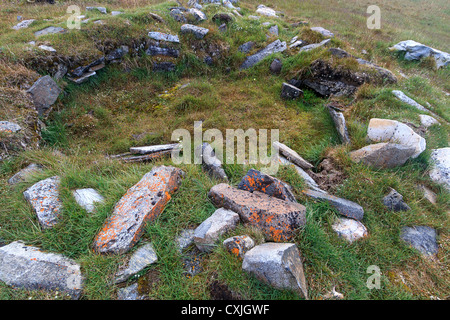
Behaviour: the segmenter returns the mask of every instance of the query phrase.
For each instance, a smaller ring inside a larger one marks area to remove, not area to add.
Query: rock
[[[311,189],[315,191],[327,193],[319,187],[319,186],[313,178],[301,168],[288,160],[282,156],[280,156],[280,162],[282,165],[286,165],[293,166],[297,173],[298,173],[308,186]]]
[[[425,198],[431,203],[435,205],[437,202],[437,197],[436,193],[435,193],[430,189],[423,185],[418,185],[419,189],[423,192]]]
[[[121,11],[112,11],[111,14],[112,16],[116,16],[124,13]]]
[[[271,35],[278,36],[279,34],[279,30],[278,25],[274,25],[270,27],[269,30],[269,34]]]
[[[392,92],[397,98],[403,102],[416,108],[421,111],[428,111],[428,109],[427,109],[412,99],[405,95],[402,91],[398,90],[393,90]]]
[[[232,211],[221,208],[215,211],[209,218],[204,221],[195,229],[194,236],[194,242],[199,250],[205,252],[209,252],[213,250],[215,241],[222,235],[227,232],[234,229],[240,221],[239,215]]]
[[[250,41],[248,42],[247,42],[241,45],[238,49],[240,52],[246,53],[249,53],[252,49],[253,48],[255,43],[251,41]]]
[[[178,189],[185,174],[182,170],[172,167],[161,166],[155,167],[142,178],[138,183],[128,190],[115,206],[112,214],[94,240],[94,250],[100,253],[108,253],[121,254],[126,252],[133,247],[140,238],[144,230],[144,226],[158,217],[163,210],[170,199],[172,194]]]
[[[172,9],[170,12],[170,16],[178,22],[182,22],[183,23],[187,21],[186,17],[184,15],[183,11],[182,11],[179,9]]]
[[[436,230],[430,227],[426,226],[413,226],[411,227],[403,227],[401,234],[401,239],[403,240],[416,249],[420,251],[423,255],[430,256],[436,255],[438,251],[437,237]]]
[[[230,15],[226,13],[217,13],[212,17],[212,21],[222,23],[229,23],[233,21],[233,17]]]
[[[162,62],[160,63],[154,62],[152,68],[153,72],[171,72],[175,71],[176,67],[176,66],[174,63],[170,62]]]
[[[223,243],[224,248],[231,254],[235,256],[240,259],[243,259],[245,253],[251,249],[255,246],[255,243],[253,239],[246,235],[242,235],[244,236],[237,236],[231,237],[225,240]]]
[[[129,300],[144,300],[145,296],[140,294],[138,288],[139,287],[138,283],[135,283],[123,288],[119,288],[117,292],[117,299],[122,301]]]
[[[222,162],[217,158],[213,149],[209,143],[204,143],[195,150],[197,157],[202,159],[202,165],[203,169],[216,179],[222,180],[224,181],[228,181],[228,178],[222,166]]]
[[[175,241],[177,244],[177,248],[180,253],[184,250],[188,248],[193,242],[194,244],[194,238],[195,230],[193,229],[184,229],[186,230],[182,230],[182,231],[176,239]]]
[[[398,121],[393,120],[372,118],[369,123],[368,130],[368,137],[371,141],[378,142],[388,142],[400,144],[409,147],[414,148],[415,150],[414,154],[410,157],[414,158],[418,157],[426,148],[426,140],[416,133],[408,126]]]
[[[96,72],[94,71],[89,71],[87,72],[81,76],[76,78],[70,77],[68,77],[71,81],[77,84],[81,84],[86,82],[91,77],[96,75]]]
[[[319,48],[326,45],[332,40],[328,39],[325,39],[327,40],[324,40],[319,43],[312,44],[306,45],[300,48],[299,52],[306,52],[314,49]]]
[[[292,48],[290,49],[295,48],[302,47],[306,45],[306,42],[301,40],[298,40],[290,44],[289,48]]]
[[[11,177],[7,182],[11,185],[17,184],[23,182],[27,182],[33,175],[42,171],[43,171],[43,167],[37,164],[33,163],[29,165],[26,168],[22,169]]]
[[[186,33],[190,33],[194,35],[197,39],[202,39],[206,36],[209,31],[209,29],[204,28],[189,24],[185,24],[181,26],[181,33],[186,34]]]
[[[440,125],[440,124],[436,119],[432,117],[427,115],[422,114],[420,115],[419,116],[422,127],[423,126],[427,128],[428,128],[434,125]]]
[[[12,27],[12,29],[17,30],[25,28],[27,28],[36,20],[34,19],[30,19],[28,20],[24,20],[20,22],[16,25]]]
[[[56,49],[52,48],[54,47],[43,45],[41,45],[37,47],[39,48],[39,49],[50,52],[56,52]]]
[[[318,32],[324,36],[325,37],[329,38],[334,37],[334,34],[328,30],[327,30],[322,27],[311,27],[310,29],[313,31]]]
[[[309,190],[304,190],[303,193],[304,194],[311,198],[327,202],[339,212],[340,214],[350,218],[358,220],[362,220],[364,215],[364,209],[358,204],[354,202],[331,195],[326,193]]]
[[[221,24],[218,29],[220,32],[226,32],[227,30],[227,26],[224,22],[224,24]]]
[[[180,147],[180,144],[175,144],[156,145],[152,146],[136,147],[131,147],[130,149],[130,153],[135,154],[143,154],[143,155],[147,154],[156,153],[157,152],[170,150],[171,151]]]
[[[269,17],[278,17],[278,16],[275,10],[272,9],[263,5],[259,5],[257,8],[256,13]]]
[[[150,38],[158,41],[162,41],[178,43],[180,42],[178,35],[174,35],[158,32],[149,32],[148,35]]]
[[[344,144],[349,144],[351,143],[348,132],[344,115],[343,114],[339,109],[337,109],[332,105],[328,105],[327,108],[335,126],[336,130],[337,130],[340,141]]]
[[[61,79],[67,74],[68,70],[67,66],[61,63],[62,64],[58,64],[58,67],[53,77],[55,80],[59,80]]]
[[[86,7],[87,12],[88,11],[92,11],[96,10],[103,14],[107,14],[107,11],[105,7]]]
[[[245,61],[241,64],[240,68],[241,70],[249,68],[253,66],[257,63],[264,59],[266,57],[275,53],[285,51],[287,48],[286,42],[281,42],[280,40],[276,40],[263,49],[252,55],[246,58]]]
[[[392,143],[379,143],[377,144],[372,144],[364,147],[358,150],[350,152],[350,158],[355,162],[363,162],[364,164],[372,166],[376,168],[394,168],[402,165],[414,155],[416,151],[413,147]]]
[[[257,191],[251,192],[237,189],[225,184],[219,184],[210,189],[208,196],[216,207],[221,207],[238,213],[242,221],[256,227],[262,231],[268,241],[282,242],[291,240],[297,229],[306,224],[306,216],[305,218],[306,209],[303,205],[296,203],[278,199]]]
[[[202,21],[207,20],[207,16],[201,11],[198,9],[194,8],[190,8],[188,12],[194,16],[197,21]]]
[[[23,129],[17,123],[6,121],[0,121],[0,133],[15,133],[20,131]]]
[[[401,41],[389,49],[399,51],[406,53],[404,57],[407,60],[420,60],[427,57],[433,57],[435,60],[437,68],[446,67],[450,62],[450,54],[430,47],[417,42],[412,40],[407,40],[405,41]]]
[[[156,46],[150,45],[146,51],[146,54],[150,56],[165,56],[169,57],[178,58],[180,53],[180,51],[176,49],[164,47],[164,48]]]
[[[67,31],[63,28],[61,27],[57,27],[51,26],[44,29],[38,31],[34,33],[36,37],[38,37],[50,34],[63,33]]]
[[[277,289],[286,290],[292,290],[300,293],[306,299],[308,299],[307,286],[299,250],[295,244],[291,243],[264,243],[253,248],[245,254],[242,265],[242,269],[256,277],[259,280]]]
[[[56,101],[59,95],[62,91],[53,79],[48,75],[47,75],[40,78],[33,84],[31,88],[26,91],[29,93],[37,111],[39,116],[42,116],[49,113],[51,107]]]
[[[104,197],[100,194],[94,189],[90,188],[86,188],[88,189],[78,189],[72,192],[77,203],[82,207],[88,212],[90,213],[94,212],[95,207],[95,203],[99,202],[100,203],[104,201]]]
[[[338,236],[343,238],[351,243],[361,238],[367,237],[368,233],[366,227],[359,221],[353,219],[341,218],[332,225],[332,229],[338,234]]]
[[[277,59],[274,59],[270,66],[270,71],[274,74],[280,74],[282,69],[282,64],[281,60]]]
[[[105,60],[110,63],[119,62],[129,51],[129,47],[127,46],[122,46],[120,47],[115,49],[111,51],[105,56]]]
[[[288,100],[292,100],[297,98],[303,96],[303,91],[296,87],[292,85],[287,83],[283,83],[282,88],[281,94],[281,98]]]
[[[40,181],[23,192],[25,198],[33,208],[37,215],[38,220],[44,229],[51,228],[57,224],[59,213],[62,207],[62,203],[59,197],[59,193],[58,191],[60,183],[60,179],[57,175],[56,176]]]
[[[118,272],[115,276],[115,284],[123,282],[128,280],[132,276],[138,273],[157,261],[157,255],[151,243],[149,243],[142,246],[135,251],[131,257],[127,265],[126,269]]]
[[[298,153],[287,146],[277,141],[273,142],[273,147],[277,150],[288,160],[300,167],[306,170],[314,168],[314,166],[310,163],[302,158]]]
[[[248,18],[248,19],[255,20],[259,20],[260,18],[260,16],[249,15]]]
[[[151,18],[156,21],[160,23],[165,23],[165,20],[160,16],[154,13],[150,12],[148,14],[150,18]]]
[[[431,165],[430,178],[435,182],[442,185],[450,192],[450,147],[446,148],[436,149],[432,150],[431,157]]]
[[[295,197],[290,186],[278,179],[254,169],[250,169],[240,182],[237,187],[238,189],[247,191],[251,192],[258,191],[277,198],[283,200],[293,202],[297,202]]]
[[[58,254],[44,252],[35,247],[29,246],[20,241],[16,241],[0,248],[0,280],[10,286],[28,290],[36,290],[61,291],[76,299],[80,297],[83,287],[84,279],[81,273],[80,266],[74,261]]]
[[[323,297],[324,300],[340,300],[344,299],[344,295],[340,293],[335,290],[335,287],[333,287],[332,291],[325,294]]]
[[[391,190],[388,195],[386,195],[383,199],[383,204],[390,210],[395,212],[402,211],[407,211],[411,209],[403,200],[403,196],[396,191],[396,190],[391,188]]]

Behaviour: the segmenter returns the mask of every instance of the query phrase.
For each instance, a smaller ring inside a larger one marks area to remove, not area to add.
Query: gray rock
[[[422,126],[428,128],[434,125],[440,125],[439,121],[432,117],[428,115],[421,114],[420,116],[419,114],[420,121]]]
[[[202,159],[202,166],[206,172],[207,172],[213,177],[220,180],[228,181],[228,178],[222,166],[222,162],[216,157],[214,150],[209,143],[204,143],[200,146],[194,151],[196,152],[196,156]]]
[[[38,31],[34,33],[36,37],[38,37],[50,34],[63,33],[67,31],[63,28],[61,27],[57,27],[51,26],[44,29]]]
[[[430,111],[412,99],[405,95],[402,91],[398,90],[393,90],[392,92],[397,98],[403,102],[416,108],[421,111]]]
[[[306,45],[306,42],[302,40],[296,40],[296,41],[290,44],[289,48],[292,48],[290,49],[295,48],[302,47]]]
[[[185,34],[188,33],[192,34],[198,39],[202,39],[206,36],[209,31],[209,29],[204,28],[189,24],[185,24],[181,26],[181,33]]]
[[[415,226],[411,227],[403,227],[400,238],[422,253],[423,255],[430,256],[437,254],[438,250],[437,237],[436,230],[430,227],[426,226]]]
[[[69,295],[74,299],[78,299],[81,294],[84,280],[80,270],[80,266],[76,262],[61,255],[52,253],[46,253],[35,247],[29,246],[20,241],[16,241],[0,248],[0,280],[13,287],[31,290],[36,290],[61,291]]]
[[[326,191],[322,190],[313,178],[301,168],[295,164],[291,162],[284,157],[283,156],[279,156],[279,158],[281,165],[287,165],[292,166],[301,177],[308,186],[311,189],[315,191],[322,192],[326,193]]]
[[[184,15],[183,11],[182,11],[179,9],[172,9],[170,12],[170,16],[178,22],[183,22],[183,23],[187,21],[187,19]]]
[[[110,52],[105,56],[105,60],[110,63],[114,62],[119,61],[129,52],[129,47],[127,46],[122,46],[120,47],[115,49]]]
[[[12,27],[12,29],[17,30],[25,28],[27,28],[36,20],[34,19],[30,19],[28,20],[24,20],[20,22],[16,25]]]
[[[273,147],[277,150],[288,160],[300,167],[306,170],[314,168],[314,166],[310,163],[304,159],[295,151],[284,144],[281,143],[277,141],[273,143]]]
[[[9,184],[12,185],[23,182],[25,182],[30,179],[33,175],[42,171],[42,166],[41,166],[37,164],[33,163],[29,165],[26,168],[22,169],[11,177],[8,181]]]
[[[431,164],[430,178],[435,182],[442,185],[450,192],[450,147],[445,148],[433,149],[431,155],[431,160],[432,166]]]
[[[122,301],[129,300],[144,300],[145,296],[140,294],[138,288],[138,283],[135,283],[123,288],[119,288],[117,292],[117,299]]]
[[[90,213],[94,212],[95,207],[95,203],[100,203],[104,201],[104,197],[100,194],[94,189],[90,188],[86,188],[88,189],[78,189],[72,192],[77,203],[82,207],[88,212]]]
[[[162,62],[160,63],[154,62],[152,66],[152,70],[155,72],[171,72],[175,71],[176,67],[176,66],[174,63],[170,62]]]
[[[325,39],[327,40],[324,40],[319,43],[306,45],[307,46],[302,46],[299,51],[300,52],[306,52],[315,49],[319,48],[326,45],[332,40],[329,39]]]
[[[116,16],[124,13],[121,11],[112,11],[111,14],[112,16]]]
[[[340,141],[345,144],[349,144],[351,143],[348,132],[346,124],[345,118],[342,112],[335,108],[331,105],[328,105],[327,108],[335,126],[336,130],[337,130]]]
[[[176,49],[165,47],[161,47],[150,45],[146,51],[146,54],[150,56],[166,56],[170,57],[177,58],[179,57],[180,51]]]
[[[194,8],[190,8],[188,12],[194,16],[197,21],[202,21],[207,20],[207,16],[201,11],[198,9]]]
[[[282,69],[282,64],[281,60],[278,59],[274,59],[271,64],[270,67],[270,71],[274,74],[280,74]]]
[[[180,147],[180,144],[175,144],[156,145],[152,146],[134,147],[130,147],[130,153],[135,154],[142,154],[142,155],[154,153],[164,151],[172,150],[176,149]]]
[[[5,133],[14,133],[18,132],[23,129],[16,123],[7,121],[0,121],[0,132]]]
[[[303,193],[311,198],[327,202],[333,207],[341,214],[347,217],[358,220],[362,220],[364,215],[364,209],[358,204],[354,202],[331,195],[326,193],[309,190],[304,190]]]
[[[278,16],[275,10],[272,9],[263,5],[259,5],[257,8],[256,13],[269,17],[278,17]]]
[[[324,27],[311,27],[310,29],[316,32],[318,32],[324,36],[325,37],[329,38],[334,37],[334,34],[328,30],[323,28]]]
[[[39,116],[43,116],[49,112],[51,107],[56,101],[59,95],[62,91],[53,79],[48,75],[40,78],[33,84],[31,88],[27,90],[30,95],[34,105],[35,106]]]
[[[303,96],[303,91],[296,87],[292,85],[287,83],[283,83],[281,93],[281,98],[289,100],[292,100],[297,98]]]
[[[103,14],[107,14],[107,11],[105,7],[86,7],[87,12],[88,11],[92,11],[96,10],[102,13]]]
[[[279,35],[279,30],[278,25],[274,25],[270,27],[269,30],[269,34],[277,36]]]
[[[247,42],[241,45],[238,49],[240,52],[246,53],[249,53],[252,49],[253,48],[255,43],[251,41],[250,41],[248,42]]]
[[[61,63],[57,65],[59,66],[58,67],[57,70],[53,76],[53,77],[55,80],[59,80],[61,79],[67,74],[68,70],[67,66]]]
[[[45,229],[51,228],[57,224],[59,213],[62,207],[62,203],[59,197],[59,193],[58,189],[60,184],[60,179],[57,175],[56,176],[40,181],[23,192],[25,198],[33,208],[41,225]]]
[[[242,265],[243,270],[253,275],[259,280],[277,289],[286,290],[292,290],[300,293],[306,299],[308,299],[307,286],[299,250],[294,243],[264,243],[253,248],[245,254]]]
[[[395,212],[402,211],[407,211],[411,209],[403,200],[403,196],[396,191],[396,190],[391,188],[391,190],[388,195],[386,195],[383,199],[383,204],[390,210]]]
[[[195,230],[193,229],[186,229],[181,231],[181,232],[175,240],[177,244],[177,248],[180,253],[184,250],[188,248],[190,245],[194,243],[194,238]]]
[[[41,45],[37,47],[39,48],[39,49],[50,52],[56,52],[56,49],[52,48],[54,47],[43,45]]]
[[[332,226],[332,228],[338,235],[346,240],[351,243],[365,237],[368,235],[367,228],[359,221],[352,219],[344,218],[340,217]]]
[[[199,250],[204,252],[208,252],[213,251],[216,240],[223,234],[229,231],[234,229],[240,221],[239,215],[235,212],[221,208],[213,213],[210,217],[203,222],[195,229],[194,236],[194,242]]]
[[[87,82],[89,79],[97,74],[95,71],[89,71],[85,73],[82,76],[74,78],[75,77],[68,77],[68,79],[77,84],[81,84]]]
[[[159,41],[164,41],[178,43],[180,42],[178,35],[174,35],[158,32],[149,32],[148,35],[150,38]]]
[[[394,168],[402,165],[414,155],[416,151],[414,147],[406,146],[401,144],[389,143],[378,143],[369,145],[357,150],[350,152],[350,158],[355,162],[362,162],[367,165],[372,166],[376,168]]]
[[[249,68],[253,66],[268,56],[278,52],[282,52],[286,50],[287,48],[286,42],[282,42],[278,39],[270,44],[266,47],[253,55],[247,57],[240,67],[241,70]]]
[[[120,283],[128,280],[132,276],[138,273],[157,261],[157,255],[151,243],[142,246],[134,252],[129,261],[125,270],[119,271],[116,275],[115,284]]]
[[[435,60],[437,68],[440,68],[446,66],[450,63],[450,54],[430,47],[417,42],[412,40],[405,40],[407,41],[402,41],[393,46],[391,50],[401,51],[406,53],[404,57],[407,60],[420,60],[427,57],[433,57]]]
[[[244,236],[237,236],[231,237],[225,240],[224,239],[223,245],[226,250],[231,254],[241,259],[243,259],[244,256],[246,252],[247,252],[255,246],[255,244],[254,240],[250,237],[246,235],[242,235]]]

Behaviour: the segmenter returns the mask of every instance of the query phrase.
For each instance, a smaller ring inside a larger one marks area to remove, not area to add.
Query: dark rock
[[[249,68],[253,66],[268,56],[272,54],[285,51],[287,48],[286,42],[281,42],[280,40],[276,40],[263,49],[259,51],[253,55],[247,57],[240,67],[241,70]]]
[[[430,227],[426,226],[415,226],[411,227],[403,227],[401,235],[401,239],[408,243],[415,248],[425,255],[430,256],[437,254],[438,250],[437,237],[436,230]]]
[[[226,23],[226,24],[232,21],[233,21],[233,17],[230,15],[226,13],[216,13],[212,18],[213,21],[217,23]]]
[[[281,60],[278,59],[274,59],[270,66],[270,71],[274,74],[280,74],[280,73],[282,69],[282,64]]]
[[[295,99],[303,95],[303,91],[296,87],[287,83],[283,83],[282,88],[281,94],[281,98],[286,99],[291,99],[289,100]]]
[[[251,41],[250,41],[248,42],[247,42],[241,45],[238,49],[240,52],[246,53],[249,53],[252,49],[253,48],[255,43]]]
[[[29,93],[39,115],[42,116],[49,113],[50,108],[56,101],[59,95],[62,91],[53,79],[48,75],[40,78],[35,82],[31,88],[26,91]]]
[[[396,212],[401,211],[405,211],[410,210],[410,208],[403,200],[403,196],[400,194],[395,190],[391,188],[391,190],[388,195],[386,195],[383,199],[383,203],[388,209]]]
[[[153,65],[153,71],[156,72],[170,72],[175,71],[176,67],[176,66],[174,63],[170,62],[164,62],[158,63],[154,62]]]
[[[150,45],[146,51],[146,54],[152,56],[158,56],[158,55],[171,57],[178,58],[180,53],[179,50],[171,48],[163,48],[156,46]]]

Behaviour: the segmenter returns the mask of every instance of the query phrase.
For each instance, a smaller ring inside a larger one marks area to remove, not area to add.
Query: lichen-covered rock
[[[240,68],[241,70],[249,68],[253,66],[257,63],[264,59],[266,57],[272,54],[285,51],[287,49],[287,45],[286,42],[282,42],[278,39],[273,42],[263,49],[252,55],[246,58],[244,62],[241,64]]]
[[[430,227],[426,226],[413,226],[411,227],[403,227],[401,234],[401,239],[403,240],[426,256],[432,256],[438,253],[437,235],[436,230]]]
[[[160,166],[154,168],[141,179],[138,183],[128,190],[115,206],[112,214],[94,240],[94,250],[100,253],[111,253],[118,254],[125,253],[135,245],[142,235],[145,224],[157,218],[161,213],[170,199],[172,194],[177,191],[185,174],[182,170],[172,167]]]
[[[198,39],[202,39],[208,34],[209,30],[210,29],[200,27],[193,25],[189,24],[185,24],[181,26],[181,33],[185,34],[188,33],[192,34]]]
[[[39,115],[40,116],[47,114],[50,108],[56,101],[58,97],[61,92],[61,90],[54,80],[48,75],[38,79],[28,91]]]
[[[266,283],[271,286],[278,289],[291,290],[298,292],[306,299],[308,299],[307,285],[300,253],[296,245],[292,243],[267,243],[256,246],[245,254],[242,265],[243,270],[253,275],[259,280]]]
[[[62,203],[59,197],[59,191],[60,179],[57,175],[56,176],[40,181],[23,192],[25,198],[33,208],[37,216],[39,222],[45,230],[46,229],[51,228],[57,224],[60,211],[62,207]]]
[[[282,242],[291,240],[294,236],[297,229],[306,224],[306,209],[302,204],[282,200],[257,191],[251,192],[237,189],[225,184],[219,184],[210,189],[208,196],[216,207],[221,207],[238,213],[242,221],[254,226],[262,231],[268,241]]]
[[[231,254],[235,256],[240,259],[243,259],[245,253],[251,249],[255,246],[255,244],[254,240],[250,237],[246,235],[242,235],[244,236],[236,236],[226,239],[223,243],[224,248]]]
[[[430,178],[437,183],[443,185],[446,189],[450,191],[450,147],[445,148],[437,149],[432,150],[431,159],[432,164],[432,168],[430,172]]]
[[[427,57],[433,57],[435,60],[437,68],[440,68],[446,66],[450,63],[450,54],[430,47],[417,42],[412,40],[405,40],[407,41],[402,41],[393,46],[391,50],[406,52],[404,58],[407,60],[420,60]]]
[[[407,211],[411,209],[403,200],[403,196],[396,191],[396,190],[391,188],[391,189],[388,195],[386,195],[383,199],[383,204],[390,210],[395,211],[393,212],[402,211]]]
[[[30,290],[38,290],[61,291],[69,295],[74,299],[78,299],[81,294],[84,280],[79,266],[76,262],[61,255],[52,253],[46,253],[35,247],[29,246],[20,241],[16,241],[0,248],[0,280],[10,286]]]
[[[344,218],[340,217],[332,226],[332,229],[337,233],[339,237],[341,237],[345,239],[351,243],[357,240],[362,238],[367,237],[368,234],[367,229],[361,222],[353,219]]]

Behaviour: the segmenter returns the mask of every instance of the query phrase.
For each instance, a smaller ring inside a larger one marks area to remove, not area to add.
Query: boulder
[[[297,202],[295,197],[290,186],[278,179],[254,169],[250,169],[240,182],[237,187],[238,189],[247,191],[251,192],[258,191],[277,198],[283,200],[293,202]]]
[[[95,203],[100,203],[104,201],[104,197],[95,190],[96,189],[91,188],[88,188],[84,189],[78,189],[72,192],[77,203],[88,212],[90,213],[94,212],[95,207]]]
[[[422,44],[412,40],[408,40],[404,41],[401,41],[389,49],[397,51],[405,52],[404,58],[407,60],[420,60],[427,57],[431,57],[435,60],[437,68],[446,67],[450,62],[450,54],[433,48]]]
[[[208,34],[209,30],[209,29],[204,28],[189,24],[185,24],[181,26],[181,33],[185,34],[188,33],[192,34],[198,39],[202,39]]]
[[[126,268],[116,273],[115,277],[115,284],[120,283],[128,280],[132,276],[138,273],[157,261],[157,255],[151,243],[149,243],[142,246],[135,251],[128,262]]]
[[[414,155],[416,151],[416,149],[412,147],[400,144],[390,143],[380,143],[368,145],[358,150],[350,152],[350,158],[355,162],[362,162],[367,165],[372,166],[379,169],[382,168],[394,168],[402,165]]]
[[[37,31],[34,33],[36,37],[38,37],[50,34],[64,33],[67,31],[63,28],[61,27],[57,27],[51,26],[38,31]]]
[[[93,246],[95,251],[102,253],[122,254],[131,249],[139,240],[144,230],[146,223],[152,221],[158,217],[164,209],[166,204],[170,201],[172,194],[178,189],[185,174],[182,170],[172,167],[161,166],[155,167],[142,178],[138,183],[128,190],[115,206],[113,212],[100,231],[95,238]]]
[[[308,300],[307,285],[300,253],[296,245],[292,243],[264,243],[253,248],[245,254],[242,265],[242,269],[255,277],[259,280],[277,289],[284,290],[292,290],[297,292]]]
[[[332,226],[332,228],[338,235],[346,240],[351,243],[357,240],[362,238],[367,237],[368,234],[367,229],[361,222],[353,219],[344,218],[340,217]]]
[[[213,177],[220,180],[228,181],[228,178],[222,166],[222,162],[217,158],[213,149],[210,144],[204,142],[201,146],[197,147],[196,151],[196,156],[202,159],[202,166],[205,171]]]
[[[22,169],[11,177],[8,181],[9,184],[12,185],[28,181],[33,175],[42,171],[43,171],[43,167],[38,164],[33,163]]]
[[[55,103],[59,95],[62,91],[53,79],[48,75],[47,75],[38,79],[26,92],[29,93],[35,107],[38,112],[38,115],[41,116],[48,114],[51,106]]]
[[[411,227],[404,227],[401,232],[401,239],[416,249],[420,251],[423,255],[428,256],[432,256],[438,254],[437,234],[435,229],[427,226],[413,226]]]
[[[430,178],[435,182],[442,185],[450,192],[450,147],[446,148],[436,149],[432,150],[431,157],[431,165]]]
[[[398,121],[393,120],[372,118],[369,123],[368,130],[368,137],[371,141],[376,142],[387,142],[400,144],[409,147],[414,148],[415,152],[411,157],[414,158],[418,157],[426,148],[426,140],[412,130],[409,126]]]
[[[281,93],[281,98],[289,100],[292,100],[297,98],[303,96],[303,91],[296,87],[292,85],[287,83],[283,83]]]
[[[251,192],[234,188],[226,184],[220,184],[211,188],[208,195],[213,204],[217,207],[221,207],[238,213],[243,222],[254,226],[262,231],[268,241],[282,242],[291,240],[294,236],[297,229],[305,225],[306,221],[306,209],[303,205],[296,203],[282,200],[257,191]]]
[[[252,55],[246,58],[244,62],[241,64],[240,68],[241,70],[249,68],[253,66],[268,56],[278,52],[282,52],[286,50],[287,48],[286,42],[281,42],[278,38],[277,40],[273,42],[263,49]]]
[[[383,204],[390,210],[395,212],[402,211],[407,211],[411,209],[403,200],[403,196],[396,191],[396,190],[391,188],[391,189],[388,195],[386,195],[383,199]]]
[[[43,252],[38,248],[26,245],[20,241],[16,241],[0,248],[0,280],[10,286],[28,290],[34,290],[61,291],[75,299],[80,297],[83,287],[84,279],[81,273],[80,266],[74,261],[58,254]]]
[[[332,105],[328,105],[327,108],[332,119],[338,134],[340,141],[344,144],[349,144],[351,143],[348,132],[344,115],[343,114],[340,110],[336,108]]]
[[[331,195],[323,192],[319,192],[311,190],[303,190],[303,194],[314,199],[327,202],[333,207],[341,214],[347,217],[358,220],[362,220],[364,215],[364,209],[358,204],[354,202]]]
[[[223,243],[224,248],[231,254],[235,256],[240,259],[243,259],[245,253],[251,249],[255,246],[255,244],[254,240],[250,237],[246,235],[242,235],[244,236],[237,236],[231,237],[225,240]]]
[[[208,252],[213,251],[216,240],[223,234],[229,231],[234,229],[240,221],[239,215],[235,212],[221,208],[215,211],[211,216],[204,221],[195,229],[194,236],[194,242],[199,250],[204,252]]]
[[[59,191],[60,179],[57,175],[53,177],[49,178],[38,182],[23,192],[24,197],[30,204],[37,215],[38,220],[44,229],[51,228],[57,224],[59,213],[62,207],[62,203],[59,197]]]

